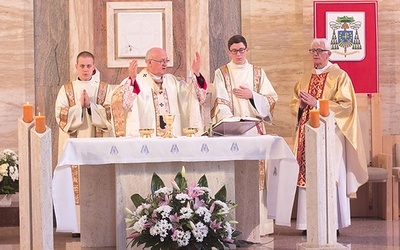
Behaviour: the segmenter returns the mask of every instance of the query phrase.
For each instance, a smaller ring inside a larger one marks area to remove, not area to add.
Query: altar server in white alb
[[[140,136],[139,129],[155,129],[151,137],[159,136],[163,136],[165,132],[165,124],[162,115],[171,114],[175,116],[173,124],[173,136],[179,136],[183,134],[182,130],[186,127],[195,127],[199,130],[198,135],[202,133],[204,128],[201,110],[201,106],[205,101],[207,89],[207,84],[205,79],[200,73],[200,67],[201,61],[198,51],[192,63],[192,69],[194,77],[190,78],[188,82],[181,80],[171,74],[166,73],[169,60],[166,51],[160,48],[151,48],[146,54],[145,61],[147,66],[137,74],[138,61],[133,59],[129,66],[129,77],[123,80],[119,86],[114,91],[112,95],[112,114],[114,131],[117,137],[124,136],[129,136],[136,137]]]
[[[228,42],[228,54],[231,60],[228,64],[223,66],[216,70],[212,90],[212,99],[213,107],[211,111],[212,122],[215,123],[225,118],[234,116],[245,117],[261,118],[269,121],[272,120],[272,113],[278,98],[278,96],[266,75],[264,70],[247,62],[247,55],[249,51],[246,39],[240,35],[235,35],[230,38]],[[265,128],[261,122],[256,128],[249,131],[253,134],[265,134]]]
[[[261,135],[266,134],[266,125],[272,121],[272,115],[275,105],[278,100],[278,96],[267,76],[264,70],[257,66],[250,64],[246,58],[249,52],[246,39],[241,35],[234,35],[228,41],[228,54],[231,60],[229,63],[221,67],[215,71],[214,81],[212,85],[212,99],[213,106],[211,112],[211,117],[214,124],[225,118],[232,117],[244,117],[259,118],[263,121],[246,133],[246,135]],[[260,188],[260,219],[263,223],[260,224],[260,231],[262,236],[271,233],[270,229],[274,225],[266,219],[276,219],[276,223],[280,225],[290,226],[290,219],[294,198],[296,183],[297,169],[290,171],[286,168],[279,168],[270,161],[265,161],[259,161],[260,178],[259,182]],[[279,179],[284,179],[285,183],[285,190],[275,189],[276,196],[271,195],[267,198],[267,193],[266,186],[270,187],[271,183],[277,183]],[[266,171],[269,171],[268,178],[268,182]],[[279,178],[282,174],[285,178]],[[285,198],[277,199],[278,196]]]
[[[56,100],[55,111],[55,115],[59,130],[58,158],[61,157],[65,144],[68,138],[79,138],[100,137],[113,135],[112,131],[110,105],[111,90],[108,84],[99,80],[99,73],[95,67],[93,54],[87,51],[83,51],[78,54],[77,59],[76,67],[78,78],[71,82],[64,84],[60,89]],[[79,205],[79,181],[77,168],[73,168],[73,176],[76,204]]]

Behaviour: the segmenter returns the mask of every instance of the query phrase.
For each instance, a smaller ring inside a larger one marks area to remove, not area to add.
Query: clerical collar
[[[84,82],[88,82],[92,80],[92,78],[86,81],[81,80],[79,77],[77,79],[80,81]]]
[[[232,60],[230,63],[233,69],[243,69],[247,67],[248,66],[248,62],[247,59],[246,59],[244,64],[235,64]]]
[[[321,69],[315,69],[317,74],[321,74],[328,68],[333,64],[329,61],[328,61],[327,65]]]
[[[149,72],[148,72],[153,80],[157,83],[162,83],[163,79],[163,76],[158,76],[153,74]]]

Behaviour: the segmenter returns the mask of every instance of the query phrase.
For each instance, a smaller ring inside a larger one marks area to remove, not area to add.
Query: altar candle
[[[315,109],[313,109],[309,111],[309,115],[310,119],[309,118],[310,124],[310,126],[314,128],[318,128],[320,125],[319,110]]]
[[[28,123],[32,122],[33,118],[33,105],[28,103],[27,101],[27,103],[23,105],[23,121],[27,123]]]
[[[320,114],[321,116],[328,117],[329,115],[329,100],[327,99],[320,99],[319,102],[319,106]]]
[[[39,115],[35,117],[35,129],[37,133],[44,133],[46,131],[46,127],[45,116],[41,116],[39,112]]]

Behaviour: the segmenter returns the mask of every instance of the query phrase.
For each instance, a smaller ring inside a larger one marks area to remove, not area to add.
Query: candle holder
[[[195,137],[195,135],[198,131],[198,128],[192,127],[186,127],[188,128],[183,128],[183,132],[185,133],[187,137]]]
[[[163,115],[163,119],[166,124],[166,132],[163,137],[164,138],[175,138],[175,137],[172,132],[173,128],[172,124],[173,124],[175,116],[176,115],[169,114],[167,115]]]
[[[145,128],[143,129],[139,129],[139,132],[142,138],[151,138],[151,134],[155,131],[154,130],[153,128]]]

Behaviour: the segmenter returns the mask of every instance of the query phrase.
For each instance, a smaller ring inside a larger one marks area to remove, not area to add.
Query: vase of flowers
[[[18,178],[19,180],[18,158],[17,154],[12,150],[8,149],[4,149],[0,154],[0,206],[11,206],[11,194],[14,194],[19,191],[19,183]]]
[[[159,176],[154,173],[151,182],[151,193],[145,199],[138,194],[131,195],[131,199],[136,209],[132,212],[128,207],[126,210],[129,216],[126,220],[128,224],[127,230],[132,233],[127,237],[130,241],[128,247],[144,245],[144,248],[157,249],[224,249],[235,243],[236,236],[241,234],[232,227],[238,222],[229,219],[229,213],[238,205],[226,200],[226,189],[224,185],[213,197],[211,191],[208,187],[207,179],[204,174],[199,181],[188,186],[185,176],[185,168],[183,167],[181,172],[177,173],[173,181],[171,181],[172,188],[167,188]]]

